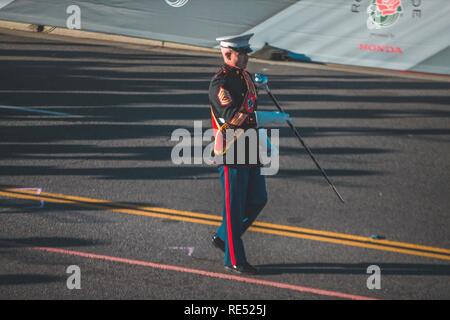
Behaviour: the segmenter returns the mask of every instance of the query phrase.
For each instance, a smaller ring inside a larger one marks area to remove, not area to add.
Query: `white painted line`
[[[8,106],[0,105],[0,109],[7,109],[20,111],[25,112],[38,113],[50,115],[54,116],[69,117],[83,117],[81,116],[73,115],[65,113],[50,111],[41,109],[33,108],[22,107],[12,106]]]
[[[40,195],[42,191],[42,188],[16,188],[13,190],[24,191],[36,191],[36,195]],[[40,201],[40,206],[37,208],[41,209],[44,208],[45,204],[45,201],[41,200]],[[35,206],[33,206],[29,208],[35,208]]]
[[[14,1],[16,0],[0,0],[0,8],[1,10],[4,6],[5,7]]]
[[[186,250],[188,254],[188,256],[192,256],[193,253],[195,248],[193,247],[169,247],[169,249],[176,250]]]

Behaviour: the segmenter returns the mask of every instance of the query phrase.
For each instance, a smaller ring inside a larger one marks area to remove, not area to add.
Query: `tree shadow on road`
[[[55,282],[62,282],[67,280],[63,277],[45,275],[37,274],[6,274],[4,275],[0,275],[0,286],[23,285],[37,284],[41,284]]]
[[[215,169],[206,167],[176,167],[170,157],[173,145],[169,140],[173,131],[181,127],[191,127],[194,120],[206,120],[209,129],[208,87],[210,80],[221,64],[219,57],[183,54],[172,52],[148,52],[120,49],[112,51],[109,46],[68,43],[68,49],[60,41],[38,40],[18,40],[10,37],[11,47],[0,52],[0,93],[2,105],[30,108],[34,107],[81,116],[81,118],[59,117],[1,108],[0,117],[6,121],[0,125],[0,160],[8,160],[8,164],[0,167],[0,177],[74,175],[106,180],[143,180],[216,179]],[[311,118],[310,124],[300,127],[301,134],[307,138],[374,137],[407,137],[411,136],[450,137],[450,129],[444,126],[426,127],[403,127],[367,126],[358,120],[426,118],[450,118],[450,111],[441,107],[450,104],[450,97],[447,93],[450,83],[423,81],[324,71],[318,71],[311,75],[301,69],[274,72],[272,89],[282,91],[277,96],[282,104],[291,102],[286,109],[294,118]],[[381,155],[399,151],[381,148],[353,147],[314,144],[312,149],[325,157],[335,155],[368,155]],[[377,176],[385,173],[356,167],[353,169],[330,168],[328,172],[331,176],[354,177]],[[277,177],[316,177],[319,173],[312,170],[282,170]],[[261,94],[261,105],[274,110],[266,94]],[[300,147],[286,147],[286,154],[305,153]],[[122,160],[149,162],[149,167],[131,165]],[[289,128],[281,128],[280,137],[293,137]],[[17,165],[14,160],[33,160],[32,165]],[[333,124],[324,126],[316,120],[332,119]],[[327,103],[325,108],[313,108],[310,103]],[[410,102],[425,104],[427,108],[409,106]],[[341,125],[341,119],[353,121],[354,125]],[[41,160],[53,161],[50,165],[38,166]],[[83,168],[75,168],[83,161],[89,164]],[[346,94],[337,94],[328,90],[342,90]],[[165,162],[156,167],[151,161]],[[416,95],[417,90],[424,90],[424,94]],[[304,105],[292,107],[292,102]],[[130,139],[130,145],[122,143]],[[76,145],[68,142],[78,141]]]
[[[102,245],[102,242],[98,240],[83,239],[79,238],[65,237],[28,237],[24,238],[0,238],[0,248],[15,248],[38,247],[54,247],[58,248],[67,247],[82,247],[95,246]]]
[[[293,264],[273,264],[259,265],[258,270],[260,275],[298,274],[340,274],[367,275],[367,268],[371,265],[375,265],[379,266],[383,275],[405,275],[450,276],[450,265],[440,264],[417,264],[395,263],[378,263],[375,262],[371,263],[346,264],[334,263],[315,263]]]

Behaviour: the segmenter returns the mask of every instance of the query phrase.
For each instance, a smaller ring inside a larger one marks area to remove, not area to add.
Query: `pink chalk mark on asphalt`
[[[170,271],[193,274],[216,279],[226,280],[263,286],[288,290],[292,291],[336,298],[356,300],[378,300],[370,297],[348,294],[335,291],[324,290],[285,283],[265,280],[254,278],[213,272],[197,269],[186,268],[180,266],[168,265],[150,262],[103,255],[48,247],[29,247],[27,248],[36,251],[74,256],[94,260],[100,260],[150,268],[159,270]]]

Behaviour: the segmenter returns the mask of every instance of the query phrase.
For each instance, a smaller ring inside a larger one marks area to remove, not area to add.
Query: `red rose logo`
[[[397,13],[398,9],[401,5],[401,0],[376,0],[377,9],[381,12],[382,16],[386,16],[395,14]]]

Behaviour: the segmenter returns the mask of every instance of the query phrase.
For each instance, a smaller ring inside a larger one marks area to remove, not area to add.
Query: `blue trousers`
[[[225,243],[225,249],[224,262],[225,266],[240,265],[247,263],[244,247],[241,237],[255,220],[264,207],[267,202],[267,195],[265,178],[261,173],[260,167],[232,167],[224,165],[219,167],[220,178],[223,191],[223,207],[222,214],[223,218],[221,226],[217,229],[217,234]]]

